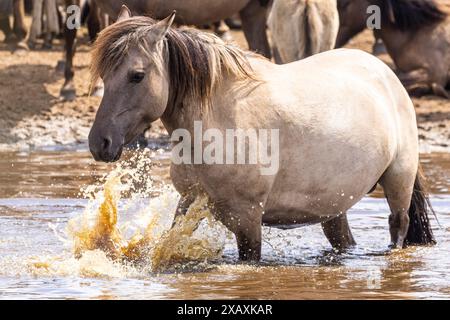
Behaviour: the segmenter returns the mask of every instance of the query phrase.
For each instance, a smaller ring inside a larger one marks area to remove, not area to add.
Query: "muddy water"
[[[221,255],[208,262],[180,265],[174,270],[168,269],[156,272],[144,264],[137,265],[111,258],[104,250],[90,250],[80,258],[74,255],[74,243],[66,227],[87,213],[94,202],[86,198],[86,192],[80,192],[81,187],[95,184],[98,178],[113,170],[113,166],[93,163],[89,154],[83,151],[49,151],[30,153],[0,153],[0,299],[19,298],[43,298],[150,299],[169,298],[180,299],[249,298],[294,299],[392,298],[397,299],[450,298],[450,257],[450,155],[444,154],[423,155],[422,160],[433,195],[433,203],[440,219],[441,229],[433,219],[438,245],[433,247],[413,248],[391,253],[385,252],[389,239],[387,225],[388,207],[379,193],[365,199],[350,211],[349,218],[358,246],[348,253],[340,255],[333,253],[318,226],[286,231],[264,228],[263,261],[259,266],[238,265],[234,239],[223,230],[207,235],[206,239],[221,243]],[[123,227],[138,226],[137,221],[143,221],[147,212],[151,214],[158,212],[162,224],[169,224],[178,195],[168,185],[168,158],[166,153],[151,153],[152,165],[147,169],[152,179],[151,191],[144,197],[133,198],[132,194],[117,202],[118,223]],[[140,225],[150,226],[148,220]]]

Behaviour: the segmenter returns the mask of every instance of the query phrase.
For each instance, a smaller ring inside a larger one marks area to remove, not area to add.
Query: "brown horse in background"
[[[267,14],[270,0],[217,0],[213,1],[207,0],[124,0],[120,1],[114,0],[96,0],[89,2],[92,11],[100,10],[110,16],[113,21],[117,18],[123,4],[127,5],[133,14],[150,15],[154,18],[161,19],[169,15],[173,10],[177,10],[178,14],[175,22],[179,24],[194,25],[201,25],[213,23],[230,17],[239,12],[242,22],[242,27],[250,48],[253,51],[259,52],[269,58],[271,57],[271,51],[266,32]],[[61,91],[61,96],[67,100],[72,100],[76,98],[76,93],[73,81],[74,72],[73,67],[73,56],[75,52],[75,42],[77,30],[69,30],[65,29],[66,51],[65,83]],[[66,5],[80,5],[80,0],[66,0]],[[102,88],[99,86],[93,90],[93,95],[102,95]]]
[[[372,3],[380,6],[382,15],[382,28],[375,32],[383,41],[397,68],[397,72],[400,79],[410,93],[419,96],[430,93],[447,98],[450,96],[446,90],[450,79],[450,1],[420,0],[371,0]]]
[[[449,85],[450,65],[450,20],[449,15],[450,1],[422,0],[364,0],[358,1],[338,0],[341,25],[336,46],[342,46],[354,36],[365,29],[368,15],[367,10],[368,6],[373,5],[380,6],[382,25],[380,30],[375,30],[376,37],[381,38],[396,66],[398,75],[410,94],[418,96],[431,93],[444,97],[450,98],[445,88]]]
[[[340,26],[339,31],[336,42],[336,47],[338,48],[342,47],[346,44],[355,36],[367,28],[367,20],[368,16],[366,12],[368,7],[370,4],[368,0],[361,0],[357,1],[351,0],[338,0],[337,3],[340,21]]]

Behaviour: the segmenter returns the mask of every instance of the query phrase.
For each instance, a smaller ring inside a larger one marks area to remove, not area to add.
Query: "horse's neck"
[[[405,47],[405,45],[409,43],[414,36],[414,32],[403,32],[395,29],[395,28],[387,26],[377,31],[377,33],[383,41],[388,51],[394,59],[399,55],[401,50]]]
[[[192,130],[194,126],[194,121],[202,121],[202,112],[199,106],[196,106],[192,103],[183,103],[182,105],[172,106],[169,105],[161,119],[162,122],[169,134],[171,135],[173,131],[179,129],[183,129]]]
[[[201,121],[205,127],[216,128],[234,121],[234,107],[233,103],[236,99],[237,92],[239,87],[243,84],[232,76],[224,76],[220,84],[214,89],[208,105],[202,106],[200,101],[184,101],[182,105],[173,106],[168,104],[166,111],[161,119],[165,127],[170,134],[177,129],[185,129],[189,131],[193,130],[196,121]]]

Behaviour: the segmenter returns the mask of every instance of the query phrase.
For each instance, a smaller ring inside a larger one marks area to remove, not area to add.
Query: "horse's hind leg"
[[[266,30],[267,18],[267,12],[268,8],[259,0],[251,0],[247,6],[240,12],[242,22],[242,26],[244,33],[249,45],[250,50],[255,51],[261,54],[270,59],[271,57],[271,50],[269,44]]]
[[[409,168],[402,165],[400,160],[387,169],[380,181],[381,186],[382,186],[391,211],[389,218],[389,224],[391,239],[391,248],[403,248],[408,231],[410,219],[409,218],[409,207],[410,209],[412,195],[417,172],[417,165],[413,166]]]
[[[25,5],[23,0],[14,0],[13,4],[14,8],[14,31],[17,37],[20,41],[22,41],[26,38],[27,34],[27,30],[26,28],[24,19],[25,15]]]
[[[348,222],[347,218],[347,214],[343,214],[326,222],[322,222],[322,226],[324,233],[334,249],[341,251],[346,249],[352,246],[356,245],[356,243],[351,232]]]
[[[2,13],[0,13],[0,30],[4,33],[5,37],[5,42],[7,43],[12,42],[13,38],[14,38],[13,33],[13,31],[10,25],[9,17],[7,15],[3,16],[2,17]]]

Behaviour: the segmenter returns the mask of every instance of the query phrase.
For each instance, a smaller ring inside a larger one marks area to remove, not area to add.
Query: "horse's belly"
[[[364,196],[360,194],[356,196],[345,196],[336,197],[323,194],[314,196],[297,194],[296,201],[291,201],[283,203],[271,203],[270,207],[266,207],[263,217],[263,223],[264,225],[287,229],[305,226],[324,222],[334,218],[346,212]]]
[[[329,161],[331,157],[337,160],[331,163],[323,162],[318,158],[314,162],[308,162],[305,157],[298,163],[294,161],[284,170],[280,171],[280,176],[275,180],[267,200],[263,220],[264,224],[276,226],[316,224],[327,221],[346,212],[365,196],[377,183],[389,164],[389,157],[383,158],[378,161],[356,157],[354,162],[342,161],[343,156],[339,157],[331,155],[325,159]],[[354,164],[359,159],[358,163],[361,167],[359,168]],[[301,163],[308,165],[302,167]],[[352,154],[357,156],[357,151]]]

